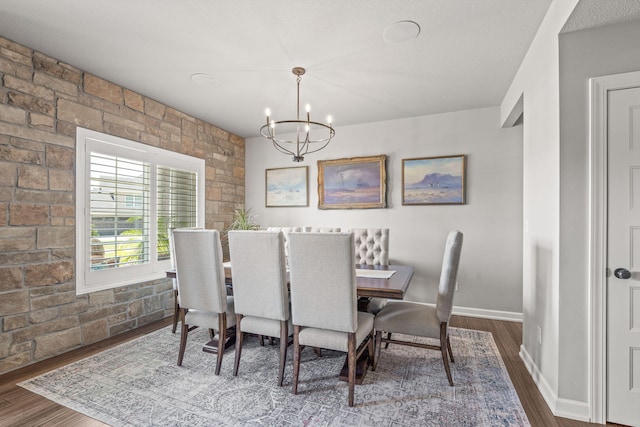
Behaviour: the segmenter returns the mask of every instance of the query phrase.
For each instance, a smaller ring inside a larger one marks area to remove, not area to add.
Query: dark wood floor
[[[10,373],[0,376],[0,426],[104,426],[106,425],[23,389],[15,384],[27,379],[96,353],[120,343],[127,341],[170,324],[170,319],[164,320],[101,342],[67,353]],[[520,323],[454,316],[451,322],[452,326],[492,332],[509,374],[532,426],[558,427],[572,427],[598,425],[554,417],[539,392],[518,355],[521,342],[522,327]]]

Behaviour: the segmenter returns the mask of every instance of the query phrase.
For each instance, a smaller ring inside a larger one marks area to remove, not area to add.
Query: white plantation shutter
[[[78,225],[76,236],[76,292],[79,294],[157,279],[165,276],[165,271],[170,267],[168,241],[168,230],[180,227],[204,227],[204,188],[205,164],[203,160],[88,130],[78,127],[76,141],[76,221]]]
[[[90,267],[94,270],[112,267],[117,268],[149,262],[150,185],[149,162],[142,162],[126,158],[107,155],[96,152],[90,152],[90,204],[92,248],[91,252]],[[103,251],[102,257],[97,256],[100,245],[109,249]]]
[[[167,236],[172,228],[197,227],[197,211],[198,207],[197,198],[197,173],[159,165],[157,169],[157,201],[158,229],[158,260],[164,260],[169,259],[169,252]]]

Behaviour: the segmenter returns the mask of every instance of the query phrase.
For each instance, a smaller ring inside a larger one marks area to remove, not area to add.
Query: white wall
[[[438,279],[446,235],[453,228],[464,232],[464,244],[455,305],[459,311],[462,307],[481,310],[472,313],[519,319],[522,308],[522,128],[500,129],[499,108],[488,108],[336,128],[336,136],[329,146],[320,152],[307,156],[302,164],[309,166],[310,206],[305,208],[265,208],[265,169],[298,166],[288,157],[278,152],[263,138],[246,139],[246,208],[252,208],[261,227],[285,226],[386,227],[390,229],[390,255],[392,262],[416,266],[416,272],[409,291],[408,299],[433,302]],[[387,154],[387,190],[388,208],[360,210],[318,210],[317,205],[317,160],[323,160],[374,155]],[[467,154],[467,204],[448,206],[401,206],[402,158]]]
[[[559,322],[559,199],[560,195],[559,172],[559,52],[557,35],[579,0],[556,0],[551,5],[505,97],[501,107],[502,123],[506,122],[522,96],[524,101],[523,151],[523,222],[525,231],[523,241],[523,340],[521,354],[552,411],[556,410],[558,396]],[[576,364],[582,364],[583,360],[576,360]]]

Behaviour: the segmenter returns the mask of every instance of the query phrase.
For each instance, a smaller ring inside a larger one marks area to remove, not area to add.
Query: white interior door
[[[607,421],[640,427],[640,88],[608,91],[608,230],[607,255],[608,261],[607,292]]]

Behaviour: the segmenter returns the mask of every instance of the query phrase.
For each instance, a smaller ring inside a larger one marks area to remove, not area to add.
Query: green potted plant
[[[227,230],[257,230],[261,227],[254,222],[254,217],[251,213],[251,209],[246,209],[243,207],[237,207],[234,211],[233,216],[233,220]]]
[[[229,261],[228,238],[228,231],[233,230],[257,230],[261,227],[254,222],[254,216],[251,212],[251,209],[246,209],[241,206],[235,208],[233,215],[233,220],[226,230],[221,236],[223,251],[223,256],[225,261]]]

